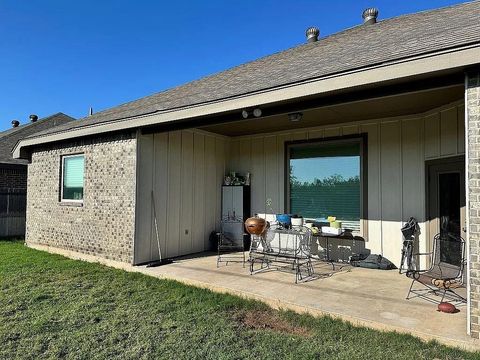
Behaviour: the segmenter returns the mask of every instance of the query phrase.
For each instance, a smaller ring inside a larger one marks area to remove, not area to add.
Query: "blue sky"
[[[313,180],[318,179],[323,180],[333,175],[340,175],[347,179],[357,176],[360,176],[360,160],[359,156],[341,156],[337,157],[313,158],[293,159],[289,161],[292,167],[292,174],[297,177],[298,180],[302,182],[313,182]]]
[[[9,128],[12,118],[26,122],[29,114],[34,113],[42,117],[61,111],[76,117],[84,117],[91,105],[97,111],[148,95],[296,45],[305,41],[305,29],[310,26],[320,27],[321,37],[358,24],[361,20],[361,13],[364,8],[374,6],[380,9],[380,19],[412,12],[454,4],[462,1],[445,0],[397,1],[364,0],[326,1],[282,0],[178,1],[160,1],[88,0],[76,1],[54,0],[1,0],[0,5],[0,130]]]

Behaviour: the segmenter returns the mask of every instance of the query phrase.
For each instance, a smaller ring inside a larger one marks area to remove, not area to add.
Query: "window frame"
[[[84,201],[85,189],[85,155],[82,151],[81,153],[76,153],[64,155],[61,156],[60,180],[60,203],[63,204],[68,204],[83,205]],[[75,157],[80,157],[78,156],[82,156],[84,160],[84,167],[83,182],[82,186],[83,190],[83,195],[82,199],[64,199],[64,193],[63,195],[64,187],[64,175],[65,163],[65,159]]]
[[[284,166],[284,207],[287,213],[290,213],[290,157],[291,149],[295,147],[310,146],[315,144],[324,145],[347,143],[360,143],[360,231],[352,233],[365,237],[368,231],[368,170],[368,154],[367,147],[368,135],[365,133],[360,134],[323,138],[302,140],[290,141],[285,141],[285,152],[284,157],[285,161]]]

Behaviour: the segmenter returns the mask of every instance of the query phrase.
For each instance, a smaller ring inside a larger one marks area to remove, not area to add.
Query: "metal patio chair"
[[[218,239],[217,250],[217,269],[223,261],[227,266],[229,262],[242,263],[242,266],[245,267],[246,258],[245,251],[247,250],[245,247],[245,239],[243,219],[240,218],[236,219],[222,219],[220,232],[216,234]]]
[[[430,268],[427,270],[409,270],[406,274],[412,281],[406,299],[410,299],[418,297],[430,302],[437,304],[446,301],[453,303],[455,305],[466,303],[466,299],[458,294],[457,290],[464,287],[465,251],[465,243],[464,239],[451,233],[441,233],[434,236],[433,251],[430,253],[420,253],[414,255],[423,255],[430,256]],[[417,283],[422,288],[413,289]]]

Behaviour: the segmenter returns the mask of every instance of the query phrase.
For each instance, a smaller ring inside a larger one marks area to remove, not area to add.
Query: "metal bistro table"
[[[322,232],[314,233],[312,236],[317,239],[325,239],[325,255],[323,261],[329,262],[332,266],[335,270],[335,260],[330,258],[330,240],[334,239],[339,240],[361,241],[365,241],[360,236],[354,236],[351,230],[346,229],[339,234],[323,233]]]

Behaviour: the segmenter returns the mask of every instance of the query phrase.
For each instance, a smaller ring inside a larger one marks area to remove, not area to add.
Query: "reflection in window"
[[[300,215],[307,219],[314,219],[323,220],[330,216],[336,216],[338,220],[342,221],[344,228],[356,231],[360,231],[361,185],[361,147],[360,140],[346,142],[342,141],[325,143],[315,143],[290,146],[289,156],[290,178],[290,213]]]

